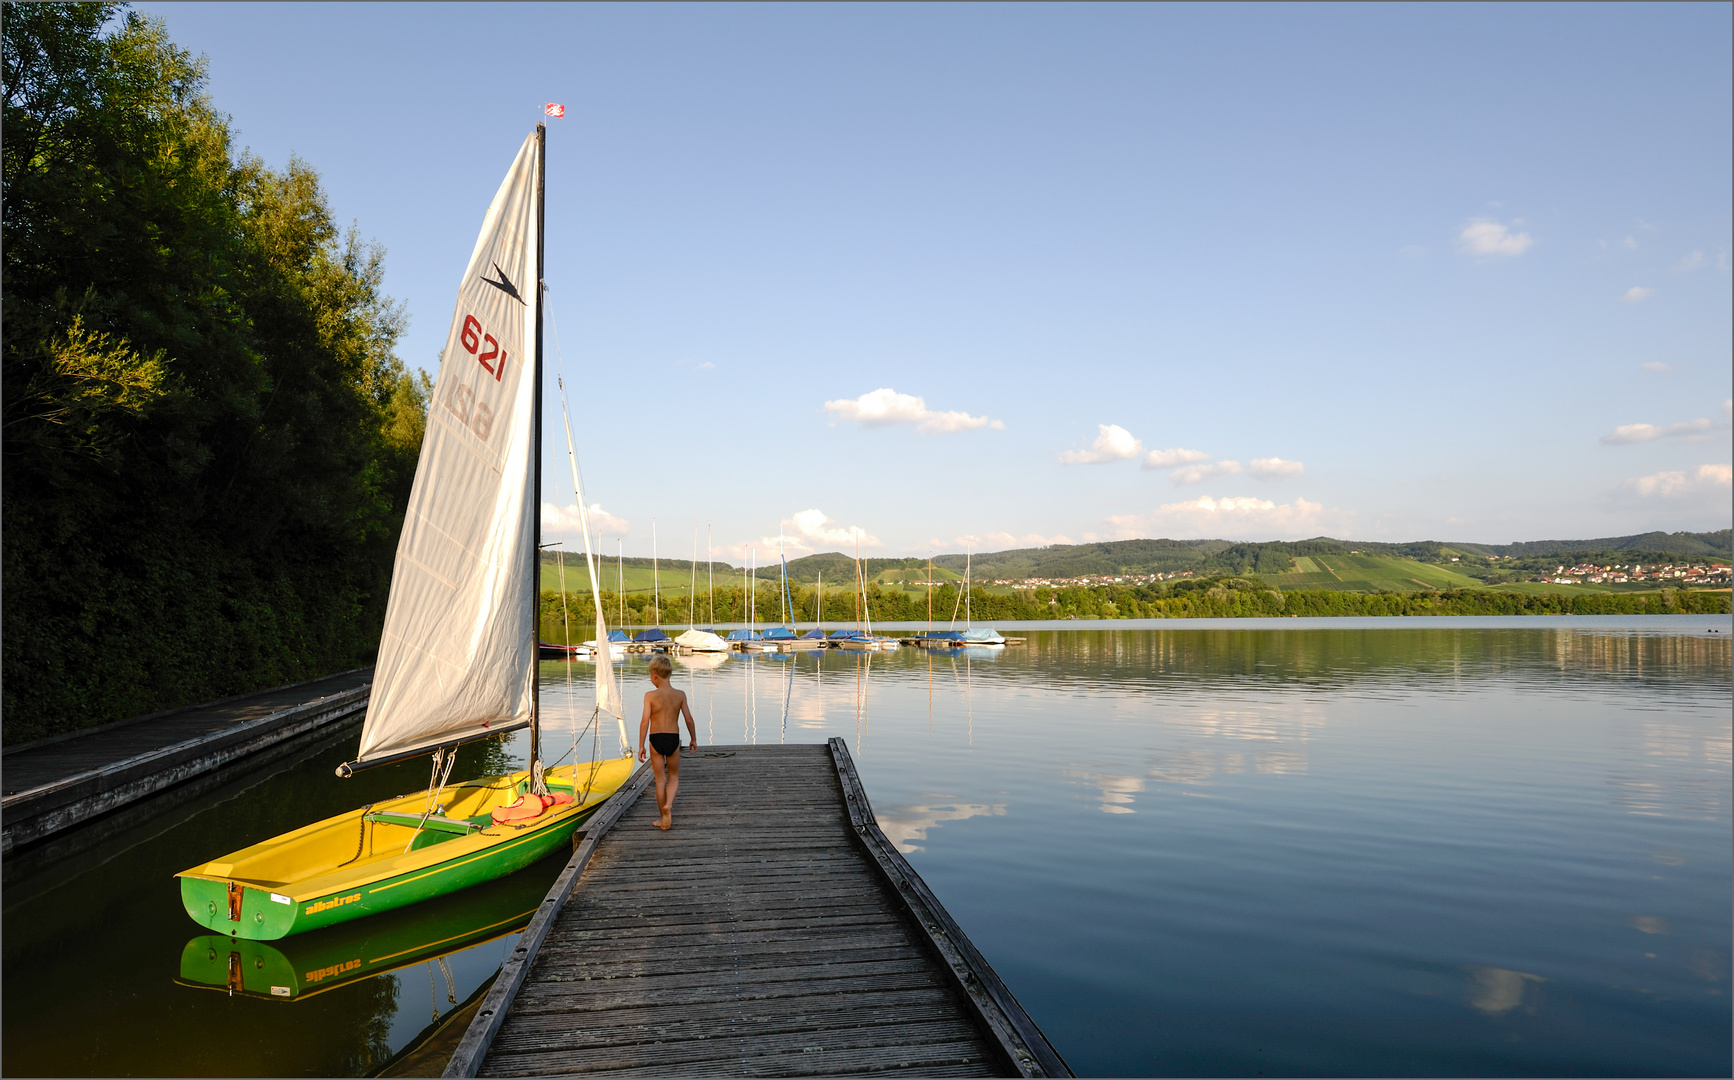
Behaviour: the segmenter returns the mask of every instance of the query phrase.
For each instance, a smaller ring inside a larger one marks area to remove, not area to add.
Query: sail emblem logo
[[[512,298],[522,304],[526,303],[515,286],[497,263],[493,263],[493,268],[498,280],[482,275],[481,280],[505,293]]]

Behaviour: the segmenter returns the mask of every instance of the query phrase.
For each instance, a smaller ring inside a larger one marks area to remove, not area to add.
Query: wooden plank
[[[583,1011],[586,1027],[607,1027],[619,1016],[637,1017],[645,1008],[667,1008],[682,1015],[716,1014],[726,1009],[739,1010],[769,1006],[787,999],[823,999],[842,994],[863,1004],[894,1003],[955,1002],[948,988],[936,980],[866,989],[860,979],[833,979],[761,984],[749,995],[743,995],[737,985],[724,992],[719,988],[677,988],[654,996],[641,993],[628,997],[612,987],[586,995],[544,995],[542,984],[526,985],[513,1004],[513,1016],[528,1023],[537,1016],[554,1016],[570,1027],[572,1012]]]
[[[606,1069],[651,1069],[664,1074],[719,1071],[702,1066],[726,1061],[737,1068],[742,1059],[825,1053],[825,1058],[808,1057],[805,1072],[831,1073],[837,1051],[855,1051],[858,1062],[870,1068],[911,1068],[926,1064],[961,1064],[985,1060],[982,1043],[966,1020],[957,1019],[934,1023],[912,1023],[841,1030],[756,1034],[744,1037],[727,1035],[681,1043],[652,1043],[585,1051],[558,1045],[491,1055],[485,1075],[521,1074],[513,1065],[541,1058],[561,1073],[585,1074]]]
[[[850,984],[870,988],[882,985],[905,985],[904,981],[919,977],[936,985],[950,985],[925,957],[909,956],[886,960],[864,961],[843,966],[832,964],[786,967],[773,970],[728,972],[726,977],[714,971],[660,974],[655,979],[605,980],[548,972],[534,984],[533,992],[549,998],[567,997],[575,1001],[590,995],[612,995],[628,1002],[639,991],[652,996],[696,992],[713,992],[719,987],[730,987],[745,995],[782,984],[812,981],[828,993],[837,989],[824,984],[833,979],[848,979]],[[519,995],[532,992],[528,986]]]
[[[758,1036],[837,1031],[919,1024],[948,1025],[962,1038],[973,1030],[966,1018],[960,1017],[953,998],[943,994],[936,1000],[916,1002],[858,1002],[847,994],[819,1002],[809,998],[773,1014],[760,1010],[715,1010],[700,1014],[684,1013],[670,1021],[639,1012],[636,1016],[621,1013],[605,1021],[587,1012],[584,1024],[575,1026],[570,1015],[544,1015],[518,1019],[510,1030],[497,1036],[489,1054],[525,1052],[558,1047],[568,1049],[639,1046],[646,1043],[699,1042],[715,1037],[722,1030],[735,1035],[750,1031]]]

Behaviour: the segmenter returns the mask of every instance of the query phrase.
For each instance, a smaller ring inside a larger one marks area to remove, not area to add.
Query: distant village
[[[1015,580],[1009,579],[996,579],[993,584],[1018,589],[1032,589],[1081,586],[1085,587],[1115,584],[1145,585],[1163,581],[1195,576],[1193,570],[1184,570],[1179,572],[1118,575],[1088,575],[1070,578],[1049,579],[1037,578]]]
[[[1610,583],[1625,583],[1651,580],[1658,581],[1677,581],[1689,585],[1726,584],[1730,582],[1730,566],[1719,563],[1691,564],[1653,564],[1607,565],[1581,564],[1572,566],[1558,565],[1554,574],[1535,577],[1529,580],[1559,584]]]
[[[1558,584],[1613,584],[1649,581],[1672,582],[1694,586],[1728,585],[1731,581],[1730,566],[1721,562],[1689,563],[1600,565],[1587,563],[1568,566],[1560,563],[1551,574],[1540,574],[1524,580]],[[1064,578],[995,579],[992,584],[1022,590],[1113,585],[1142,585],[1195,576],[1193,569],[1175,572],[1113,575],[1088,575]]]

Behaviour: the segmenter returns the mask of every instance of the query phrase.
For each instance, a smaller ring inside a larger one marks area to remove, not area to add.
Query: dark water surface
[[[1631,618],[1197,621],[1026,631],[1027,645],[953,655],[812,653],[677,666],[676,684],[691,692],[702,741],[777,743],[847,737],[881,822],[1080,1075],[1726,1075],[1730,1072],[1731,752],[1733,653],[1728,618]],[[251,777],[155,818],[85,854],[7,881],[4,896],[4,1071],[9,1075],[360,1075],[384,1068],[486,983],[515,940],[513,916],[554,879],[558,858],[483,890],[371,920],[365,933],[300,935],[247,962],[318,972],[329,956],[400,957],[327,979],[325,991],[275,1001],[196,984],[227,961],[180,909],[172,872],[315,818],[426,784],[425,763],[407,763],[338,782],[330,770],[353,751],[354,731],[291,767]],[[566,750],[588,668],[542,665],[552,758]],[[522,761],[522,738],[467,749],[458,773],[478,776]],[[628,701],[646,689],[642,656],[625,664]]]

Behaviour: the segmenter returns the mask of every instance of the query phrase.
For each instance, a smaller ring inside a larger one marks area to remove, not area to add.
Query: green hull
[[[265,942],[391,911],[489,882],[531,865],[564,846],[597,806],[593,805],[546,823],[507,833],[481,851],[469,851],[442,862],[425,865],[405,873],[315,897],[297,900],[255,887],[242,888],[240,920],[230,921],[227,882],[180,876],[182,902],[187,913],[196,923],[229,937]]]
[[[522,929],[544,898],[549,884],[542,873],[517,874],[408,910],[366,920],[350,922],[274,944],[215,935],[195,936],[183,949],[177,983],[280,1001],[296,1000],[401,967],[444,956]]]

